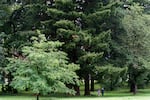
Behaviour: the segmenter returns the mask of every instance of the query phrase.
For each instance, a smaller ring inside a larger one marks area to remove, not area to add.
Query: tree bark
[[[5,88],[3,83],[2,86],[2,92],[5,92]]]
[[[110,91],[114,90],[113,89],[113,82],[112,75],[110,75]]]
[[[74,89],[76,92],[76,96],[79,96],[80,94],[80,90],[79,86],[75,85],[74,88]]]
[[[84,79],[85,85],[84,93],[85,91],[84,95],[87,96],[85,95],[90,95],[89,82],[89,75],[87,74]]]
[[[39,100],[39,92],[36,96],[36,100]]]
[[[95,78],[91,77],[91,91],[94,91],[94,79]]]
[[[136,78],[135,73],[133,76],[130,72],[129,74],[129,80],[130,92],[133,92],[131,93],[136,94],[137,93],[137,89]],[[133,73],[133,72],[132,71],[132,73]],[[132,76],[132,77],[131,78],[131,76]]]
[[[134,92],[132,93],[135,94],[137,93],[137,86],[135,82],[132,82],[130,86],[130,92]]]

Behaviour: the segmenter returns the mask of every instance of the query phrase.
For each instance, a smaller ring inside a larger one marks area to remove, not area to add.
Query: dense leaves
[[[73,93],[73,91],[67,88],[65,84],[75,84],[78,82],[77,77],[74,71],[78,69],[78,66],[72,63],[68,63],[68,59],[66,53],[63,52],[58,50],[57,48],[63,44],[57,41],[55,42],[50,41],[46,41],[44,35],[39,35],[39,37],[38,38],[34,37],[31,38],[35,41],[33,41],[33,45],[31,46],[25,46],[22,48],[23,56],[22,58],[9,58],[7,59],[11,62],[8,65],[8,69],[12,74],[14,77],[11,83],[11,86],[15,87],[14,88],[22,90],[29,89],[35,93],[38,94],[38,93],[45,94],[52,92],[59,93],[57,92],[66,93]]]
[[[75,89],[79,95],[79,88],[75,83],[78,75],[80,79],[84,79],[85,91],[85,95],[90,95],[90,81],[94,83],[94,80],[98,80],[99,83],[103,84],[111,90],[115,88],[111,86],[119,86],[128,81],[129,84],[132,91],[138,86],[143,87],[150,81],[149,64],[150,45],[149,41],[150,31],[150,18],[149,12],[150,4],[149,0],[0,0],[0,33],[1,31],[0,40],[0,54],[2,67],[6,67],[7,63],[5,63],[5,57],[9,57],[10,62],[7,68],[9,72],[5,71],[4,75],[1,74],[4,79],[8,78],[9,82],[8,86],[12,86],[16,88],[23,89],[29,88],[36,93],[58,92],[71,92],[65,85]],[[76,74],[73,72],[76,70],[75,64],[79,64],[80,69],[77,68]],[[44,35],[41,35],[35,30],[39,30]]]

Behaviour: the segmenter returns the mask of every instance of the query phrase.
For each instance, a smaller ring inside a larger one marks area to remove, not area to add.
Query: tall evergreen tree
[[[93,83],[94,77],[96,72],[92,69],[95,69],[95,66],[99,66],[100,67],[106,64],[108,64],[107,57],[109,58],[110,48],[109,50],[110,46],[111,37],[110,35],[111,31],[109,27],[109,24],[108,19],[110,18],[111,8],[113,5],[117,3],[118,2],[112,1],[108,1],[108,2],[97,0],[94,1],[90,0],[85,0],[85,3],[81,5],[83,8],[82,12],[88,17],[82,17],[83,22],[82,23],[82,31],[84,35],[85,33],[85,38],[83,38],[81,44],[83,52],[79,60],[80,66],[81,64],[81,69],[82,77],[84,78],[85,82],[85,95],[90,95],[89,81],[90,77],[88,76],[91,76],[91,83]],[[93,87],[92,85],[91,87]]]

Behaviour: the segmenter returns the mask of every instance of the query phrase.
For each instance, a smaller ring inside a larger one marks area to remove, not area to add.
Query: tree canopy
[[[149,41],[150,31],[150,17],[149,12],[150,4],[149,0],[77,0],[0,0],[0,54],[1,74],[3,81],[8,79],[8,85],[2,85],[7,91],[12,90],[11,87],[19,89],[30,89],[37,94],[41,93],[45,94],[51,92],[70,92],[70,89],[74,89],[78,95],[80,91],[77,79],[84,80],[85,91],[84,95],[90,95],[90,91],[94,90],[94,79],[108,89],[113,90],[113,86],[120,86],[123,82],[127,83],[130,87],[131,92],[136,92],[134,89],[143,87],[148,84],[150,79],[149,66],[149,61],[150,45]]]
[[[16,58],[8,58],[9,62],[8,67],[7,67],[14,77],[11,83],[11,86],[15,87],[14,88],[22,90],[29,89],[34,93],[38,94],[57,93],[69,93],[73,94],[74,92],[70,89],[66,87],[66,84],[77,84],[78,82],[78,77],[75,72],[75,70],[79,69],[78,65],[71,63],[68,62],[67,54],[57,49],[59,47],[63,44],[57,41],[56,42],[48,41],[46,40],[44,35],[40,35],[37,37],[32,37],[33,41],[33,42],[32,46],[24,46],[22,49],[22,53],[23,53],[22,57]]]

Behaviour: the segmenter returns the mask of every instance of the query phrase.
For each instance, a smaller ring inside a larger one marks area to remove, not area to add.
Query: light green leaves
[[[63,52],[58,50],[57,47],[61,46],[63,44],[57,41],[55,42],[50,41],[46,41],[44,35],[39,35],[38,39],[34,41],[32,46],[27,46],[23,47],[22,51],[24,55],[24,57],[23,59],[15,58],[17,59],[11,58],[9,58],[10,64],[8,65],[8,69],[12,69],[10,71],[13,73],[14,77],[14,78],[11,84],[13,87],[21,90],[25,90],[27,88],[34,92],[35,93],[40,93],[45,94],[51,92],[70,92],[73,90],[68,89],[65,84],[76,84],[78,80],[78,78],[75,72],[73,72],[79,68],[78,65],[74,64],[70,64],[67,60],[68,60],[66,53]]]

